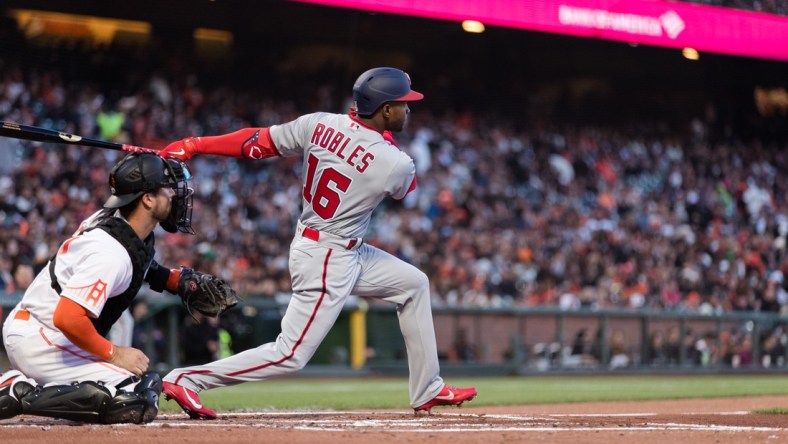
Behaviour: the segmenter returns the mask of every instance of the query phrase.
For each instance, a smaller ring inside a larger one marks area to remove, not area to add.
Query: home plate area
[[[441,412],[430,415],[395,412],[347,412],[306,411],[302,412],[258,412],[223,414],[220,421],[192,421],[179,414],[161,414],[149,427],[226,427],[284,429],[311,431],[375,431],[429,433],[514,431],[518,432],[603,431],[643,430],[728,431],[788,432],[788,425],[773,415],[752,415],[744,411],[709,414],[692,414],[670,415],[651,413],[614,413],[529,415],[511,414]]]
[[[694,444],[745,443],[788,443],[788,414],[751,413],[758,409],[788,405],[788,396],[715,399],[507,406],[477,406],[457,408],[435,408],[432,415],[414,415],[413,410],[383,411],[286,411],[222,412],[216,421],[190,420],[184,413],[162,412],[153,423],[142,425],[91,425],[25,415],[0,421],[0,442],[56,442],[60,444],[80,444],[99,440],[103,444],[128,444],[132,442],[201,443],[236,444],[254,442],[298,444],[392,444],[396,443],[467,444],[519,443],[526,442],[605,444],[613,443],[662,444],[666,442],[690,442]]]
[[[694,431],[761,432],[788,433],[788,422],[785,415],[773,415],[753,414],[743,411],[712,413],[682,413],[678,414],[638,413],[578,413],[532,414],[467,413],[443,410],[431,415],[384,411],[305,411],[225,413],[216,421],[191,420],[181,413],[161,413],[154,422],[141,426],[146,428],[179,429],[206,428],[232,429],[236,428],[277,429],[329,432],[368,431],[382,431],[404,433],[494,432],[499,431],[519,432],[638,431]],[[21,416],[0,422],[0,430],[31,427],[83,426],[87,428],[107,427],[39,417]],[[121,424],[110,427],[140,427],[139,425]]]

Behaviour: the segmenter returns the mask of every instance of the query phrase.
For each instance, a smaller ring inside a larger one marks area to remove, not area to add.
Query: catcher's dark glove
[[[221,314],[238,303],[238,297],[235,291],[224,281],[215,276],[203,273],[187,267],[181,267],[178,288],[178,294],[187,310],[193,317],[193,311],[197,311],[209,317],[214,317]]]

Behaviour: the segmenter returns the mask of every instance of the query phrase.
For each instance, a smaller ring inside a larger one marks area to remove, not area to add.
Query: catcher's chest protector
[[[127,290],[115,297],[108,299],[99,317],[91,320],[101,336],[106,336],[112,326],[129,306],[141,287],[146,271],[150,265],[155,253],[154,246],[154,236],[152,232],[144,241],[140,240],[136,233],[127,222],[119,218],[107,216],[103,218],[94,226],[83,231],[80,235],[95,228],[99,228],[103,230],[116,240],[126,249],[132,262],[133,272],[131,283]],[[49,270],[53,289],[60,294],[62,290],[55,275],[55,265],[57,254],[51,258]]]

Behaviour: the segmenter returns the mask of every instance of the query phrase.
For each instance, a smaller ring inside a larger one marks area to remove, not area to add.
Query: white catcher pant
[[[72,343],[59,331],[51,329],[40,323],[32,316],[27,319],[16,319],[18,307],[12,310],[3,326],[3,340],[12,368],[20,371],[28,378],[43,386],[86,381],[103,382],[114,397],[116,387],[120,384],[128,391],[132,386],[131,372],[99,359],[81,349]]]
[[[346,250],[347,241],[325,240],[322,232],[319,242],[301,236],[303,230],[300,225],[297,234],[291,245],[289,264],[292,281],[293,295],[281,323],[282,332],[275,341],[221,360],[204,365],[176,369],[164,377],[164,381],[174,383],[198,392],[206,389],[233,385],[248,381],[258,381],[298,371],[306,365],[337,319],[349,294],[380,299],[396,304],[400,328],[406,344],[410,376],[409,381],[410,402],[413,407],[422,405],[437,396],[444,384],[440,376],[428,281],[426,275],[415,267],[377,248],[364,244]]]

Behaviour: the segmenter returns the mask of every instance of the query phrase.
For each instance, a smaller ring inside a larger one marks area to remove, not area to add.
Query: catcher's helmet
[[[356,112],[361,116],[371,116],[384,103],[392,101],[417,101],[423,99],[423,94],[412,90],[410,78],[407,73],[395,68],[387,67],[379,67],[368,70],[360,75],[353,86],[353,99],[355,103]]]
[[[145,193],[154,192],[165,187],[175,189],[169,220],[160,223],[163,229],[170,232],[178,231],[192,233],[191,224],[191,215],[193,191],[187,184],[192,175],[185,164],[175,159],[164,159],[154,153],[131,153],[119,161],[113,168],[110,174],[109,181],[110,189],[112,194],[105,203],[103,207],[113,209],[123,207],[131,203]]]

